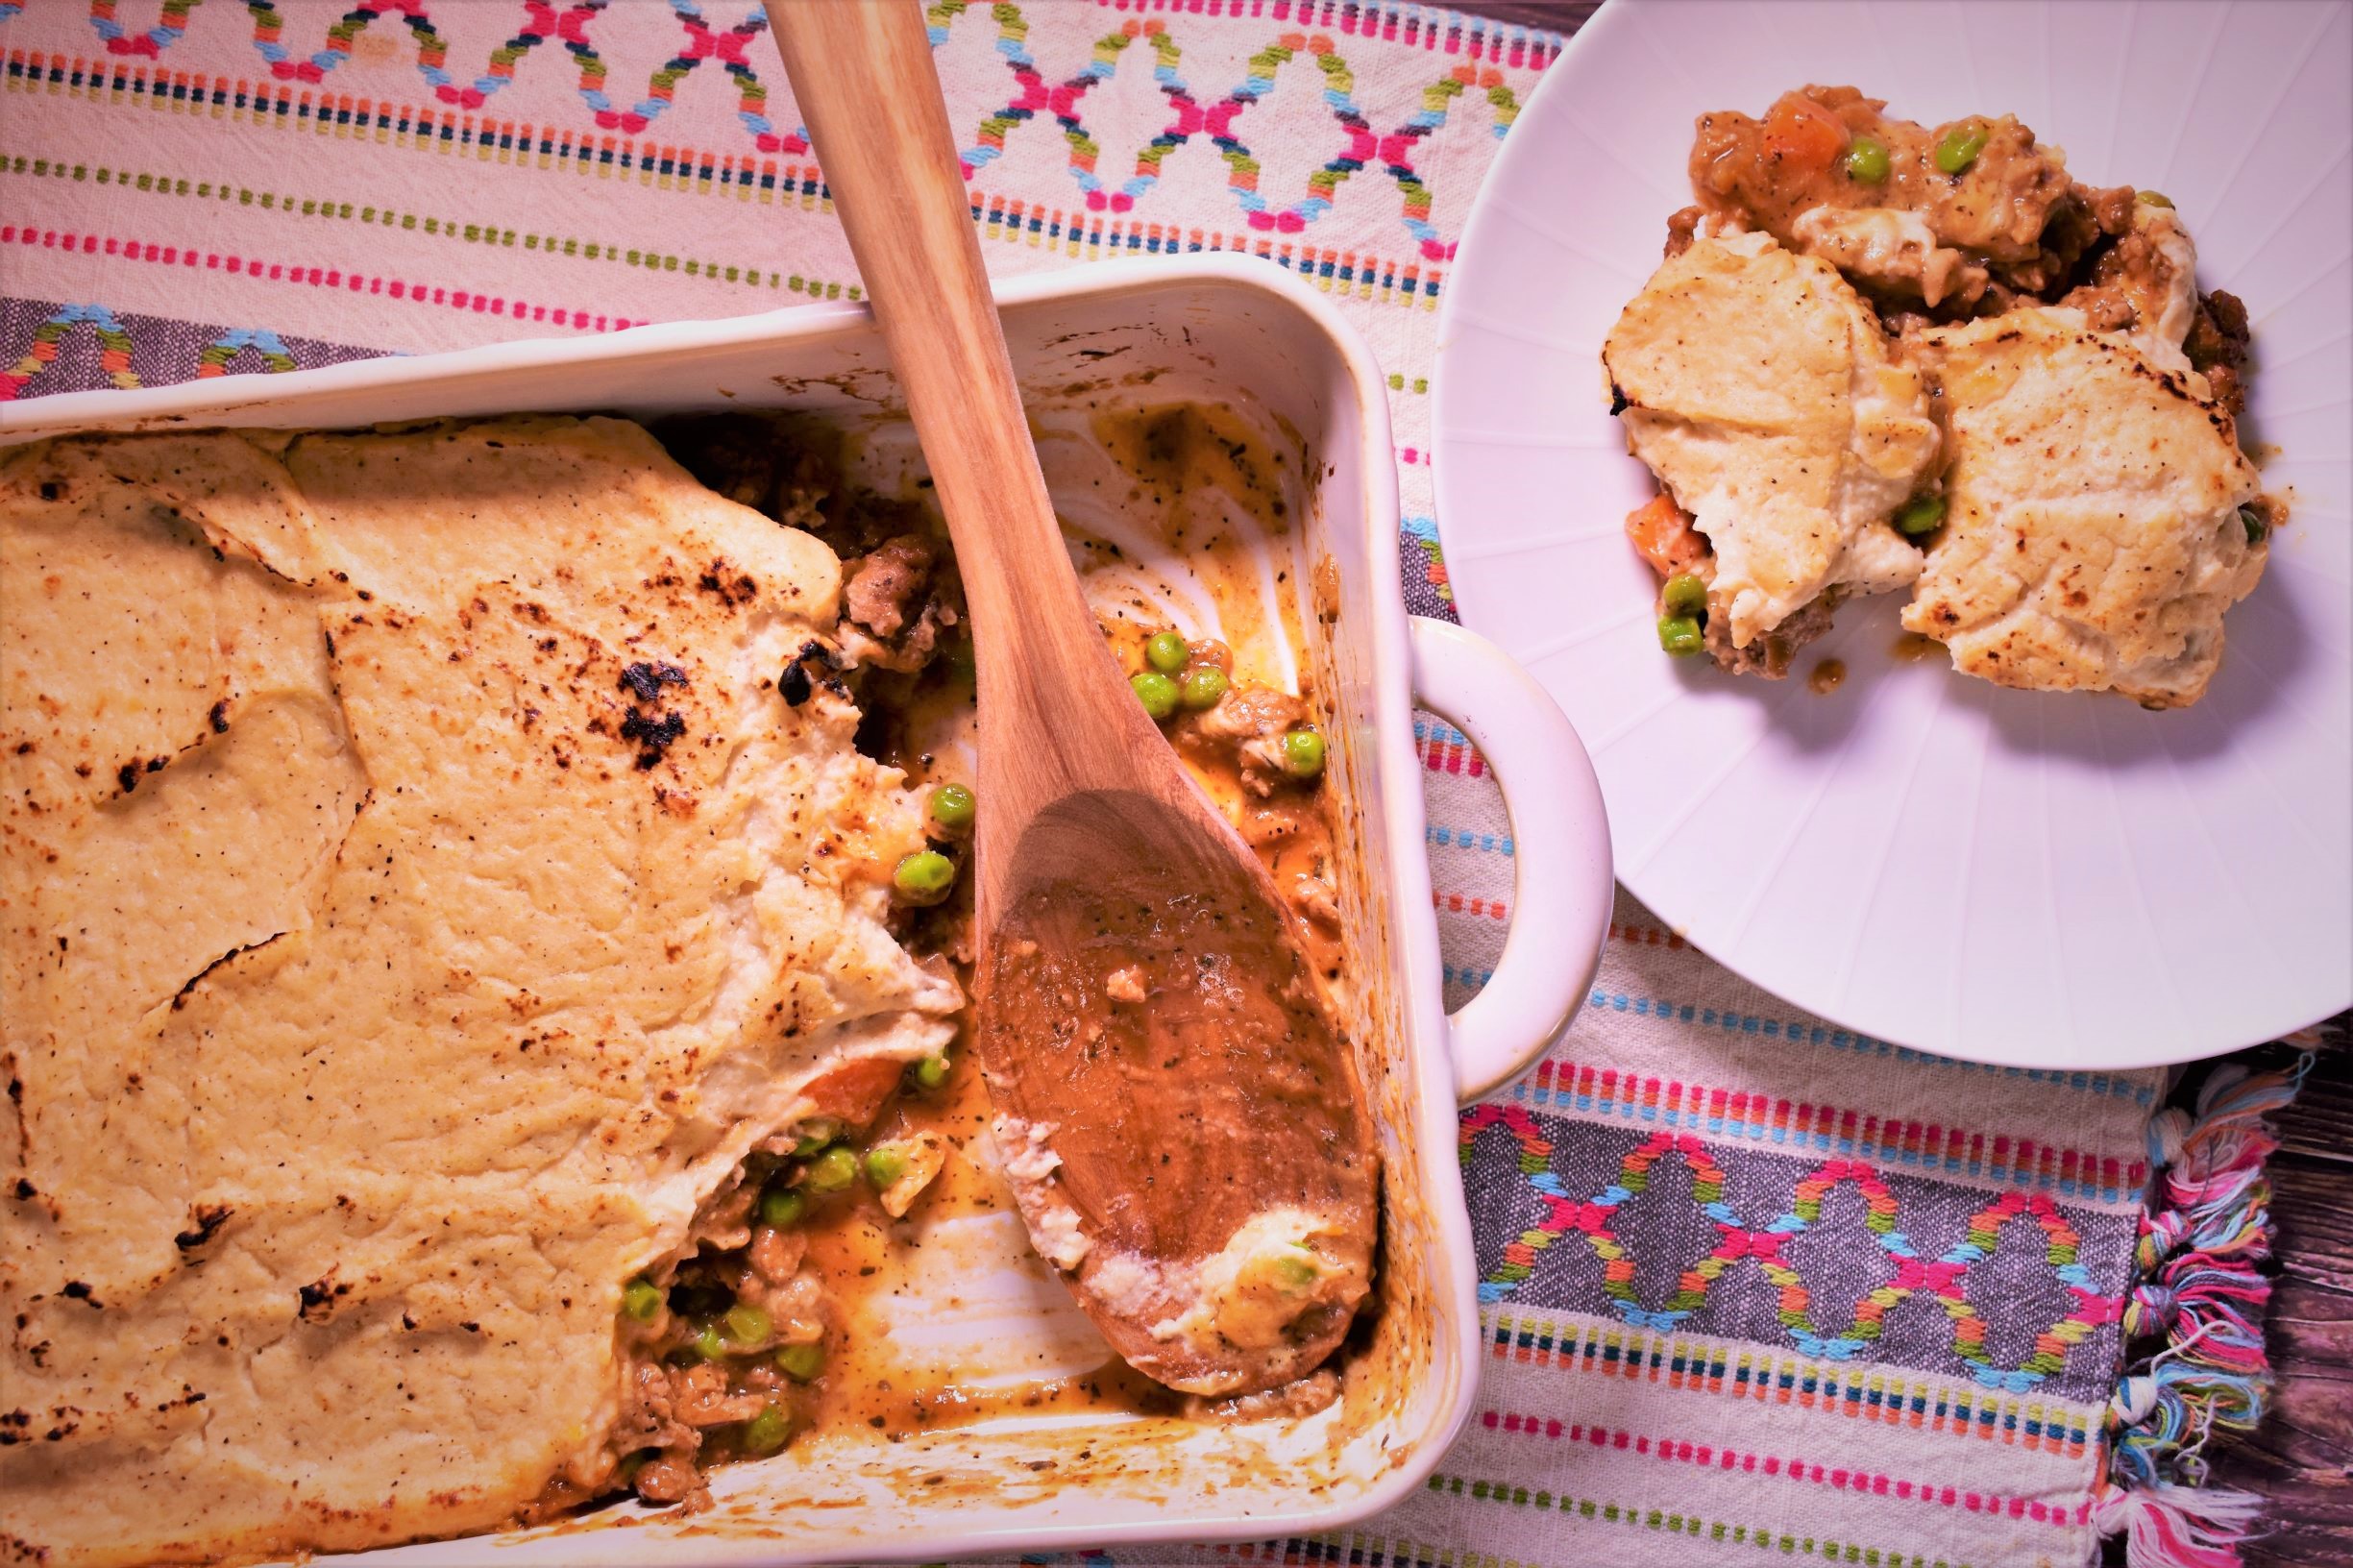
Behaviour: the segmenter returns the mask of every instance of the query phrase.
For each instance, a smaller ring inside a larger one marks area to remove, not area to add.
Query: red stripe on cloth
[[[1683,937],[1661,927],[1613,922],[1607,929],[1608,939],[1636,945],[1664,946],[1674,950],[1681,950],[1689,945]]]
[[[1434,907],[1444,912],[1486,917],[1498,920],[1507,920],[1508,917],[1507,905],[1502,900],[1469,897],[1458,893],[1434,893]]]
[[[1427,770],[1476,778],[1486,774],[1487,765],[1476,749],[1463,744],[1429,738],[1416,741],[1416,750]]]
[[[1577,1375],[1601,1375],[1663,1384],[1671,1389],[1723,1395],[1938,1433],[1972,1436],[2070,1458],[2081,1458],[2088,1444],[2067,1434],[2063,1420],[2038,1420],[2015,1400],[1982,1393],[1940,1398],[1934,1408],[1917,1408],[1916,1397],[1888,1397],[1875,1387],[1870,1396],[1855,1385],[1816,1387],[1813,1381],[1775,1375],[1772,1365],[1755,1366],[1745,1356],[1738,1365],[1678,1355],[1612,1353],[1600,1337],[1588,1337],[1581,1344],[1492,1343],[1492,1357]],[[1992,1399],[2001,1413],[1999,1419],[1986,1419],[1971,1398]]]
[[[2060,1507],[2032,1498],[1980,1492],[1946,1484],[1914,1482],[1869,1471],[1832,1467],[1802,1459],[1767,1456],[1679,1438],[1654,1438],[1613,1429],[1490,1410],[1483,1413],[1483,1422],[1489,1430],[1576,1443],[1676,1462],[1846,1490],[2060,1527],[2076,1527],[2090,1520],[2090,1498]]]
[[[386,281],[354,273],[347,282],[340,270],[285,266],[254,258],[209,253],[201,257],[208,268],[331,289],[369,287],[372,292]],[[541,308],[488,296],[433,286],[429,303],[479,313],[517,314]],[[0,244],[18,243],[66,251],[98,249],[98,237],[24,230],[0,225]],[[191,249],[183,256],[176,248],[128,239],[118,241],[123,257],[166,265],[197,265],[200,254]],[[576,309],[545,307],[549,321],[587,331],[620,330],[642,323]],[[392,281],[388,291],[393,298],[427,303],[427,286]]]

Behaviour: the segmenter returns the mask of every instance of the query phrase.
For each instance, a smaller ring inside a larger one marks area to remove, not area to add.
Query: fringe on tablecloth
[[[2218,1435],[2250,1432],[2265,1413],[2271,1380],[2263,1329],[2272,1286],[2263,1267],[2272,1252],[2267,1161],[2277,1144],[2266,1116],[2292,1101],[2315,1059],[2317,1030],[2286,1041],[2302,1053],[2284,1070],[2257,1072],[2235,1061],[2217,1067],[2198,1086],[2192,1106],[2170,1105],[2152,1119],[2148,1133],[2153,1180],[2149,1211],[2141,1223],[2134,1285],[2125,1298],[2122,1324],[2134,1351],[2109,1407],[2110,1467],[2095,1500],[2094,1519],[2103,1536],[2123,1535],[2129,1568],[2236,1568],[2243,1544],[2262,1530],[2262,1498],[2245,1491],[2209,1485],[2208,1445]]]

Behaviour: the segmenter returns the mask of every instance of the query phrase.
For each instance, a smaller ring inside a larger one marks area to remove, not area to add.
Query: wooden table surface
[[[2218,1458],[2214,1482],[2254,1491],[2269,1498],[2272,1532],[2246,1552],[2246,1562],[2266,1568],[2353,1568],[2353,1040],[2340,1017],[2295,1105],[2276,1119],[2284,1142],[2272,1164],[2278,1265],[2268,1338],[2278,1382],[2271,1415],[2250,1439],[2232,1445]],[[1598,0],[1454,0],[1458,11],[1570,33],[1598,9]],[[2249,1054],[2269,1066],[2292,1059],[2275,1050]]]

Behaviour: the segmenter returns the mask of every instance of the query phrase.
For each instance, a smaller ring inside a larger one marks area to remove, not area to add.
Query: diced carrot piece
[[[809,1086],[805,1092],[819,1115],[833,1117],[851,1127],[861,1127],[870,1121],[898,1084],[905,1065],[891,1059],[868,1059],[844,1065]]]
[[[1642,555],[1662,579],[1696,568],[1709,557],[1711,551],[1706,538],[1692,527],[1690,517],[1681,511],[1668,495],[1662,493],[1626,517],[1626,531]]]
[[[1793,92],[1783,94],[1770,109],[1764,123],[1764,146],[1767,154],[1799,170],[1826,170],[1845,150],[1849,139],[1846,125],[1830,110],[1799,93]]]

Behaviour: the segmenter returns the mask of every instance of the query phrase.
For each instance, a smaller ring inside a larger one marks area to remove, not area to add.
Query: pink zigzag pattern
[[[1003,153],[1008,135],[1034,118],[1049,118],[1071,148],[1066,170],[1091,208],[1126,212],[1153,190],[1166,156],[1200,140],[1228,164],[1228,188],[1251,228],[1299,233],[1330,212],[1337,190],[1355,172],[1373,165],[1394,182],[1402,197],[1401,220],[1426,260],[1450,260],[1458,244],[1432,223],[1432,189],[1413,164],[1417,143],[1448,123],[1460,100],[1477,96],[1488,106],[1492,134],[1502,136],[1518,113],[1519,101],[1496,66],[1473,60],[1452,64],[1420,93],[1420,107],[1392,130],[1379,134],[1352,95],[1353,80],[1330,35],[1287,30],[1252,55],[1244,82],[1215,99],[1196,99],[1177,72],[1183,53],[1161,20],[1129,19],[1093,44],[1091,63],[1054,87],[1023,45],[1030,28],[1017,5],[1002,3],[983,9],[1016,81],[1012,99],[985,115],[966,155],[968,179]],[[589,30],[612,0],[522,0],[522,21],[469,81],[448,69],[451,48],[424,0],[360,0],[327,28],[321,46],[304,55],[283,42],[287,24],[275,0],[245,0],[254,46],[279,80],[319,84],[348,61],[358,37],[380,19],[394,18],[412,36],[415,66],[439,102],[477,110],[511,84],[527,61],[552,42],[575,64],[578,97],[599,128],[640,134],[672,108],[681,83],[714,61],[738,90],[737,118],[761,152],[801,154],[810,148],[804,126],[782,132],[767,113],[769,90],[748,57],[748,48],[770,25],[765,4],[755,4],[732,26],[715,27],[694,0],[668,0],[684,40],[649,78],[643,97],[624,104],[606,91],[613,68],[594,45]],[[1310,177],[1299,201],[1277,205],[1260,193],[1260,160],[1236,134],[1237,118],[1290,83],[1289,92],[1315,91],[1330,110],[1341,139]],[[1082,101],[1089,87],[1115,73],[1131,39],[1149,39],[1151,65],[1174,117],[1138,155],[1133,175],[1114,184],[1096,176],[1097,145],[1084,121]],[[86,0],[88,22],[110,55],[159,60],[184,37],[208,0],[159,0],[156,24],[138,32],[119,17],[123,0]],[[928,11],[934,46],[943,45],[972,9],[962,0],[941,0]],[[1312,74],[1277,68],[1295,59],[1314,61]],[[1295,16],[1305,24],[1316,8],[1300,4]],[[1277,5],[1277,21],[1293,16],[1293,7]]]

